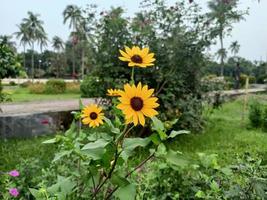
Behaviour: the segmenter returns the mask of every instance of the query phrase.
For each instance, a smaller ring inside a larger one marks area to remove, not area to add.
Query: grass
[[[240,99],[224,104],[222,108],[216,110],[208,116],[208,119],[206,127],[203,133],[187,135],[184,135],[176,140],[173,145],[180,151],[187,155],[194,157],[196,153],[201,152],[209,154],[216,153],[220,161],[231,163],[236,157],[236,155],[242,155],[247,152],[255,155],[259,155],[267,157],[267,133],[263,132],[259,129],[251,129],[249,126],[248,117],[248,113],[245,113],[244,118],[246,120],[242,120],[243,100]],[[262,95],[250,98],[250,102],[256,97],[257,99],[261,99],[266,102],[267,96]]]
[[[10,170],[15,169],[17,165],[29,159],[38,159],[41,166],[47,166],[52,159],[53,159],[56,147],[52,145],[45,145],[41,143],[46,140],[51,138],[51,136],[44,136],[46,137],[42,137],[27,139],[9,139],[2,140],[0,139],[0,171],[6,171]]]
[[[76,99],[80,97],[80,94],[74,93],[69,93],[69,92],[61,94],[33,94],[28,91],[30,90],[26,88],[16,87],[9,87],[9,89],[4,89],[4,92],[11,94],[12,103],[13,102],[27,102],[31,101],[50,100],[59,100],[72,99]]]

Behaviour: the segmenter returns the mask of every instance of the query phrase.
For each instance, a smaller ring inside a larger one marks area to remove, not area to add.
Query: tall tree
[[[60,69],[59,62],[59,57],[61,50],[65,49],[64,48],[64,42],[60,37],[56,36],[54,36],[52,40],[52,45],[55,50],[57,54],[56,56],[57,64],[57,79],[59,76],[59,70],[60,72],[59,67]]]
[[[16,26],[18,27],[19,31],[15,32],[16,38],[20,40],[20,45],[24,46],[23,47],[23,64],[25,70],[26,68],[26,57],[25,59],[26,51],[26,45],[30,45],[30,40],[28,30],[25,24],[23,23],[20,24]]]
[[[73,76],[76,72],[75,65],[75,46],[78,42],[78,40],[77,33],[78,33],[81,26],[83,20],[82,13],[81,9],[78,6],[74,5],[68,5],[63,12],[63,22],[65,25],[68,21],[69,23],[69,28],[72,29],[72,34],[71,32],[73,47],[72,51],[73,55],[73,63],[72,61],[73,66],[72,70]]]
[[[32,65],[31,72],[32,80],[34,77],[34,46],[36,42],[44,41],[44,38],[46,38],[46,34],[44,29],[43,26],[43,21],[39,19],[40,15],[36,14],[33,13],[29,11],[28,14],[28,18],[24,18],[22,22],[24,24],[25,24],[28,34],[30,42],[32,49],[32,53],[31,63]]]
[[[224,39],[227,33],[229,35],[233,27],[233,23],[238,22],[243,19],[244,19],[243,16],[248,12],[246,11],[241,11],[236,9],[238,5],[238,0],[211,0],[208,2],[208,6],[210,10],[208,14],[209,19],[214,22],[216,26],[215,33],[218,35],[220,43],[220,52],[226,52],[224,46]],[[223,56],[226,54],[220,54],[221,72],[221,76],[225,75],[224,74],[224,61],[225,57]]]

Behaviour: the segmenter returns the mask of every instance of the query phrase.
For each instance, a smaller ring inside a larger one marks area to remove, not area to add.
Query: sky
[[[21,23],[22,18],[27,17],[27,11],[31,11],[40,14],[41,19],[44,21],[44,27],[48,35],[49,39],[56,35],[65,40],[67,39],[70,32],[67,25],[63,25],[63,20],[62,13],[66,6],[70,4],[75,4],[79,6],[84,7],[88,4],[94,3],[98,5],[99,10],[106,10],[113,6],[121,6],[126,9],[126,15],[131,16],[139,10],[139,4],[142,0],[62,0],[0,0],[0,35],[8,35],[12,34],[18,30],[17,25]],[[261,0],[259,4],[257,0],[240,0],[239,8],[244,9],[249,8],[249,14],[246,18],[246,20],[234,25],[232,36],[225,39],[225,43],[226,49],[233,41],[237,40],[241,46],[239,55],[250,60],[266,60],[267,58],[267,0]],[[204,11],[207,11],[207,0],[194,0],[202,6]],[[210,53],[214,53],[218,48],[217,44],[210,49]],[[170,4],[174,3],[177,0],[165,0]]]

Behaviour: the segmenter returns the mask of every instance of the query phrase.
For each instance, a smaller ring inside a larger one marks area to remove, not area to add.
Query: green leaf
[[[135,185],[131,184],[126,185],[128,186],[121,187],[116,191],[114,195],[121,200],[135,200],[136,193],[136,189]]]
[[[47,140],[41,143],[45,144],[52,144],[58,142],[57,138],[54,138],[52,139]]]
[[[159,145],[161,142],[159,135],[156,133],[154,133],[150,136],[149,137],[151,140],[155,145]]]
[[[120,130],[117,128],[115,128],[115,127],[111,121],[112,120],[107,119],[109,118],[104,118],[104,120],[106,123],[110,128],[112,133],[119,134],[120,134]]]
[[[82,149],[83,150],[88,150],[100,148],[104,148],[109,142],[101,138],[102,139],[99,139],[94,142],[87,143]]]
[[[70,178],[62,177],[63,176],[58,176],[58,183],[60,186],[61,192],[66,196],[72,193],[72,191],[74,188],[76,184],[72,181],[71,180]]]
[[[195,197],[204,199],[206,196],[204,192],[200,190],[195,194]]]
[[[165,130],[163,122],[161,121],[156,117],[153,117],[151,118],[153,123],[152,124],[152,129],[158,131],[164,131]]]
[[[75,133],[76,127],[76,125],[75,120],[73,120],[70,127],[65,133],[66,136],[71,135],[74,133]]]
[[[166,147],[162,142],[158,147],[156,152],[156,156],[159,157],[164,157],[167,153],[167,148]]]
[[[84,107],[83,103],[80,97],[79,100],[79,108],[81,111]]]
[[[38,200],[42,200],[46,199],[44,195],[38,190],[33,188],[29,188],[31,194]]]
[[[157,117],[153,117],[151,118],[152,120],[152,130],[156,131],[159,135],[161,140],[163,140],[163,141],[167,139],[168,137],[166,133],[166,132],[163,122],[161,122]]]
[[[54,158],[52,162],[56,162],[57,161],[63,157],[71,154],[72,152],[72,150],[68,150],[70,151],[63,151],[56,153]]]
[[[151,139],[149,137],[147,138],[128,138],[124,139],[123,147],[123,151],[121,155],[122,156],[124,160],[126,160],[134,153],[133,150],[138,147],[144,147],[148,145],[150,143]]]
[[[165,157],[168,162],[172,165],[183,168],[188,166],[189,162],[182,154],[181,152],[174,151],[170,149],[169,151],[168,149],[167,155]]]
[[[129,184],[130,184],[128,180],[127,180],[124,176],[118,175],[122,173],[117,172],[113,174],[111,178],[111,182],[114,186],[115,185],[122,187],[127,186]]]
[[[217,182],[213,180],[210,185],[210,187],[213,191],[217,192],[221,191],[220,190],[219,186]]]
[[[173,130],[172,132],[171,130],[170,136],[169,134],[168,138],[174,138],[179,135],[185,134],[189,134],[191,132],[189,131],[183,130],[177,131]]]
[[[96,140],[95,142],[91,142],[85,145],[82,149],[86,155],[90,157],[95,160],[97,160],[101,159],[105,152],[106,152],[105,148],[109,143],[109,142],[101,138],[101,139]]]

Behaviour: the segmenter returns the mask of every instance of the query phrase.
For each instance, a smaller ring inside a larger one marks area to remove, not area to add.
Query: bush
[[[267,197],[265,192],[267,188],[266,179],[266,165],[264,165],[260,158],[246,154],[240,157],[238,157],[233,165],[228,165],[220,166],[216,154],[207,155],[199,152],[198,158],[186,165],[182,164],[185,163],[181,160],[181,168],[175,168],[169,163],[165,163],[159,162],[152,165],[142,173],[139,173],[136,178],[137,190],[137,199],[266,199]]]
[[[104,90],[103,83],[104,85],[103,81],[101,81],[99,77],[95,76],[93,76],[89,75],[85,77],[85,78],[82,82],[80,86],[81,96],[84,97],[100,97],[105,95],[106,91]]]
[[[43,94],[45,91],[45,84],[41,83],[32,83],[34,84],[30,84],[28,87],[28,88],[30,92],[30,93],[35,94]]]
[[[69,82],[67,83],[66,84],[66,92],[71,93],[80,93],[80,83],[78,82]]]
[[[21,82],[20,87],[25,88],[29,87],[32,83],[31,81],[27,81],[22,83]]]
[[[16,86],[17,85],[14,81],[10,81],[9,84],[11,86]]]
[[[262,130],[265,132],[267,132],[267,108],[265,108],[263,113],[262,120]]]
[[[257,128],[261,127],[262,121],[262,111],[260,103],[256,101],[254,101],[250,106],[249,113],[249,117],[250,123],[253,128]]]
[[[48,80],[45,85],[45,93],[50,94],[60,94],[65,92],[66,90],[66,84],[64,80],[56,79],[50,79],[52,80]]]

